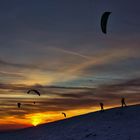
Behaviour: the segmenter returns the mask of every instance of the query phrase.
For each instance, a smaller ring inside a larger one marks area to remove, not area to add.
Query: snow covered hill
[[[15,132],[0,133],[0,140],[140,140],[140,105],[134,105],[136,106],[131,106],[124,108],[117,108],[106,110],[103,112],[96,112],[83,115],[64,120],[59,121],[47,124],[44,124],[33,128],[29,128],[21,130],[13,131]]]

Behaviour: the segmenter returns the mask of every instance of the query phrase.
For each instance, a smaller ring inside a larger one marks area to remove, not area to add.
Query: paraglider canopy
[[[103,33],[106,34],[107,32],[107,26],[109,15],[112,13],[110,12],[104,12],[101,18],[101,28]]]
[[[64,116],[65,117],[66,117],[66,113],[62,112],[62,113]]]
[[[40,96],[40,92],[34,89],[32,89],[27,92],[29,94],[31,92],[33,92]]]

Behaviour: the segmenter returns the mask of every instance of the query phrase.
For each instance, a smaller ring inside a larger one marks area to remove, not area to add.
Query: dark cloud
[[[74,87],[61,87],[51,86],[35,85],[31,86],[21,85],[0,84],[0,89],[2,90],[11,89],[15,91],[23,91],[29,88],[38,88],[43,92],[41,96],[43,98],[35,97],[30,98],[28,99],[23,93],[23,96],[19,98],[18,97],[14,98],[8,97],[1,97],[1,101],[0,105],[1,107],[0,114],[3,116],[7,115],[5,114],[21,116],[25,114],[26,114],[49,111],[58,111],[67,110],[80,109],[93,107],[97,107],[99,103],[100,102],[104,102],[106,106],[117,105],[121,104],[120,103],[120,98],[125,97],[128,104],[139,103],[140,96],[139,91],[140,93],[140,80],[139,78],[137,79],[133,79],[110,85],[102,85],[96,88],[86,88],[82,87],[82,88],[78,87],[72,88]],[[22,103],[21,110],[20,112],[18,108],[17,107],[17,102],[21,102]],[[37,102],[34,106],[33,101]],[[13,96],[16,93],[12,93]],[[0,96],[3,95],[1,92]],[[6,95],[6,90],[5,93]]]

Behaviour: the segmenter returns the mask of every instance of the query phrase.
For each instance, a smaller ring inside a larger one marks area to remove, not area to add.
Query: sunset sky
[[[104,102],[106,108],[120,105],[120,98],[125,97],[128,104],[135,104],[140,103],[140,16],[140,0],[2,0],[0,3],[0,84],[0,130],[5,130],[15,128],[21,128],[61,119],[65,117],[60,113],[66,112],[69,117],[93,111],[99,110],[99,102]],[[109,18],[108,25],[108,32],[106,35],[101,32],[100,23],[101,15],[106,11],[112,12]],[[28,89],[36,89],[40,91],[41,97],[34,94],[27,94]],[[17,108],[18,101],[22,104],[20,109]],[[36,104],[32,104],[35,100]]]

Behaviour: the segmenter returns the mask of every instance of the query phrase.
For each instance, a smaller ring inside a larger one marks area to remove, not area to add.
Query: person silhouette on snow
[[[100,103],[101,111],[104,111],[104,104],[102,103]]]
[[[125,98],[122,98],[121,101],[122,107],[126,107],[127,106],[125,102]]]

